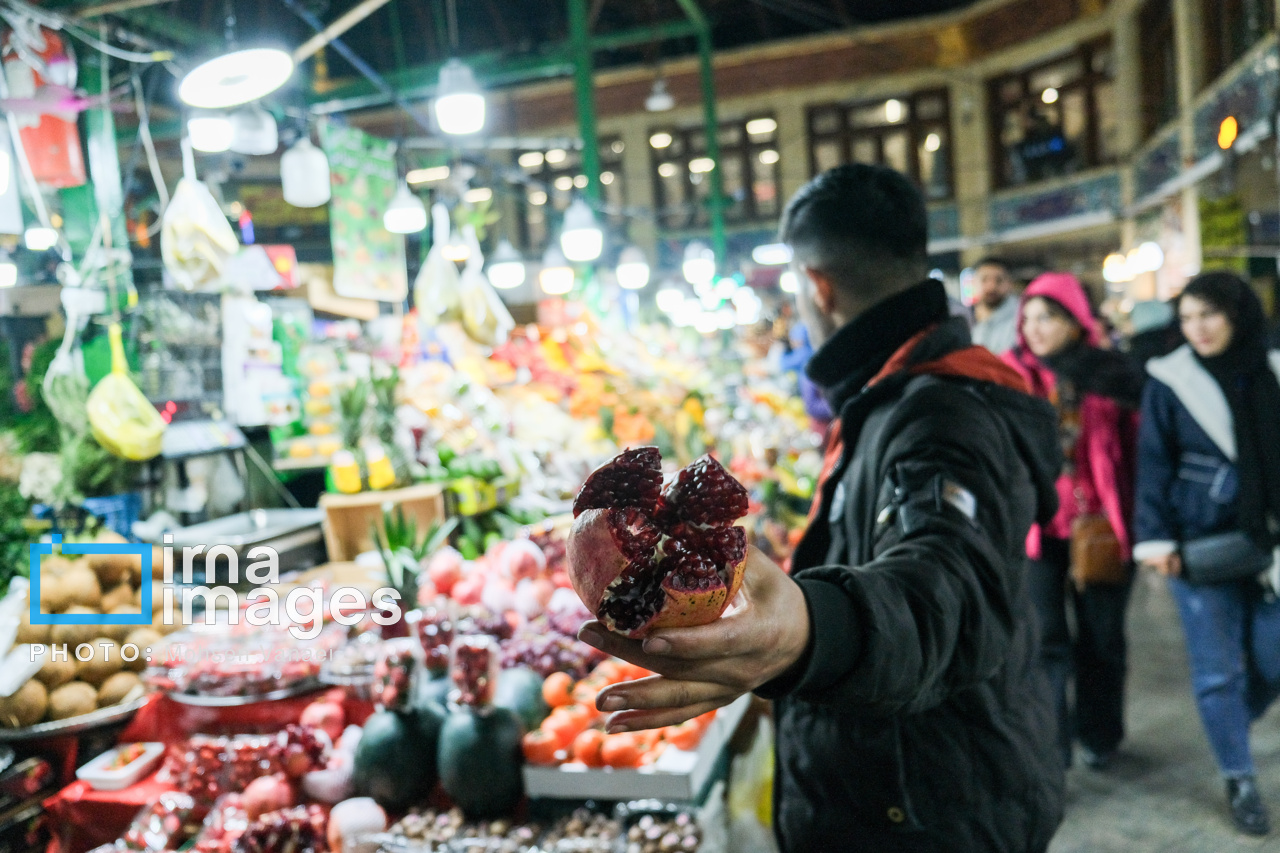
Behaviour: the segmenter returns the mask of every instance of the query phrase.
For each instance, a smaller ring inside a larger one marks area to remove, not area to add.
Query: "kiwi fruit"
[[[97,701],[98,707],[104,707],[117,704],[124,700],[129,693],[142,684],[138,676],[131,672],[118,672],[107,679],[98,690]]]
[[[70,588],[65,584],[60,574],[47,572],[42,564],[40,571],[40,610],[45,613],[58,613],[67,609],[73,602]]]
[[[82,661],[77,658],[76,673],[78,679],[96,687],[102,684],[111,676],[121,671],[123,663],[120,653],[121,646],[114,641],[99,639],[92,644],[93,654],[87,661]]]
[[[147,665],[147,653],[150,648],[153,657],[158,657],[160,653],[159,648],[164,641],[162,635],[151,628],[143,627],[133,631],[127,636],[124,645],[133,645],[137,647],[138,658],[133,661],[123,661],[124,671],[139,672],[145,669]]]
[[[48,701],[49,718],[56,721],[85,714],[97,709],[97,688],[82,681],[73,681],[58,688],[49,694]]]
[[[101,606],[103,595],[97,576],[91,569],[78,567],[70,570],[62,576],[61,582],[68,590],[67,594],[71,604],[97,608]]]
[[[52,626],[51,641],[53,645],[67,645],[69,655],[74,655],[75,647],[84,643],[89,643],[103,634],[103,626],[90,625],[60,624]],[[97,610],[84,606],[76,605],[66,609],[65,614],[98,614]]]
[[[43,719],[49,706],[49,695],[44,685],[34,678],[29,680],[10,697],[0,698],[0,727],[11,728],[19,728],[34,725]]]
[[[15,640],[15,644],[48,644],[51,637],[51,625],[31,625],[29,609],[24,606],[19,618],[19,624]]]
[[[113,587],[102,596],[101,608],[104,613],[112,613],[117,608],[123,605],[133,605],[133,589],[126,583],[122,583]],[[138,613],[136,607],[133,612]]]
[[[46,654],[46,659],[41,669],[34,675],[47,689],[54,689],[75,679],[76,673],[76,662],[70,659],[63,659],[60,655],[56,660],[52,654]]]

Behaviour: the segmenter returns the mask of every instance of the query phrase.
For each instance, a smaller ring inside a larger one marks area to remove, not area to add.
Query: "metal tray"
[[[148,702],[149,696],[144,696],[130,702],[107,707],[85,714],[63,720],[36,724],[25,728],[13,729],[0,728],[0,742],[14,742],[75,735],[127,721]]]
[[[175,550],[185,546],[226,544],[238,550],[269,544],[280,549],[280,540],[293,541],[295,534],[309,532],[307,528],[313,528],[316,541],[320,536],[320,527],[325,513],[318,509],[256,509],[172,531]],[[298,539],[298,545],[310,540]]]
[[[184,693],[175,691],[168,694],[169,699],[180,704],[203,707],[237,707],[272,701],[292,698],[321,690],[326,686],[317,678],[308,678],[291,686],[267,693],[242,696],[209,696]]]

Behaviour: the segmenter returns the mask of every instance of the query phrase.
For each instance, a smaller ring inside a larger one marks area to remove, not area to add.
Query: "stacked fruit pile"
[[[552,710],[540,726],[524,736],[521,747],[529,764],[542,765],[581,764],[591,767],[636,768],[654,763],[668,747],[692,752],[696,748],[715,715],[715,711],[678,725],[637,732],[605,734],[603,728],[604,717],[595,709],[596,696],[605,686],[652,675],[647,670],[623,661],[609,660],[602,664],[588,677],[576,682],[566,674],[560,673],[548,677],[543,684],[543,697]]]
[[[0,727],[21,728],[45,721],[61,721],[139,697],[146,691],[139,675],[147,664],[147,655],[162,644],[162,632],[170,630],[157,618],[154,626],[66,624],[33,625],[24,602],[14,644],[44,644],[44,665],[9,697],[0,697]],[[73,559],[60,555],[46,555],[40,560],[39,579],[40,612],[47,614],[89,615],[112,614],[140,614],[142,602],[142,563],[138,555],[96,554]],[[119,544],[126,540],[107,531],[95,540],[104,544]],[[163,603],[157,594],[151,603],[156,610]],[[49,647],[59,647],[56,656]]]

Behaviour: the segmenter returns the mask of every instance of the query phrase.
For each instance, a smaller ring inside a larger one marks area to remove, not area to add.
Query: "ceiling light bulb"
[[[716,268],[716,257],[714,251],[705,244],[699,241],[693,241],[686,247],[682,264],[682,271],[687,281],[694,285],[703,284],[709,284],[715,276]]]
[[[249,155],[266,155],[273,154],[279,146],[278,128],[275,118],[258,104],[250,104],[235,110],[228,116],[233,130],[230,149],[238,153]]]
[[[26,229],[24,236],[24,243],[27,249],[36,252],[43,252],[55,246],[58,240],[58,232],[53,228],[34,226]]]
[[[650,112],[663,112],[673,109],[675,105],[674,97],[669,93],[664,79],[658,78],[654,82],[651,92],[645,101],[645,109]]]
[[[616,270],[616,276],[620,287],[630,290],[636,290],[643,289],[649,281],[651,269],[643,253],[638,247],[629,246],[621,252]]]
[[[1132,280],[1133,275],[1129,268],[1128,262],[1125,255],[1119,252],[1108,255],[1105,259],[1103,265],[1103,278],[1110,283],[1120,283]]]
[[[526,268],[524,262],[519,253],[508,240],[503,239],[499,244],[491,257],[487,273],[490,283],[497,289],[513,289],[523,284],[526,277]]]
[[[752,252],[752,259],[757,265],[772,266],[784,265],[790,262],[793,254],[790,246],[785,243],[771,243],[755,247]]]
[[[543,152],[533,151],[522,153],[518,158],[518,163],[520,167],[532,169],[540,167],[545,163],[545,158]]]
[[[296,144],[281,156],[281,181],[284,200],[292,206],[303,208],[313,208],[327,203],[331,196],[331,183],[329,163],[324,152],[313,145],[308,137],[303,136]]]
[[[277,90],[287,82],[295,67],[290,53],[274,48],[253,48],[231,52],[208,61],[189,72],[181,81],[178,91],[180,100],[189,106],[208,109],[221,109],[237,106],[256,100]]]
[[[9,288],[13,287],[17,284],[18,274],[18,270],[16,265],[6,254],[0,257],[0,288]]]
[[[574,272],[559,247],[553,242],[548,247],[542,261],[543,267],[539,274],[539,283],[543,291],[550,295],[563,295],[568,293],[573,289],[574,279]]]
[[[663,313],[672,314],[680,309],[685,301],[684,293],[678,288],[669,285],[658,291],[655,297],[655,302],[657,306]]]
[[[1042,93],[1041,98],[1042,102],[1047,105],[1055,104],[1059,99],[1060,94],[1057,88],[1050,87],[1045,89]]]
[[[229,117],[222,113],[195,113],[187,120],[187,133],[192,146],[195,150],[207,153],[217,153],[229,150],[235,135],[234,127]]]
[[[886,120],[890,123],[897,123],[903,119],[904,111],[904,106],[902,102],[896,99],[889,99],[885,104],[885,114]]]
[[[441,131],[450,135],[471,135],[479,132],[484,127],[486,106],[484,97],[469,67],[456,58],[451,58],[441,68],[434,108],[437,123]]]
[[[425,183],[442,181],[450,177],[451,171],[450,167],[446,165],[429,167],[410,170],[406,175],[406,181],[411,184]]]
[[[927,135],[924,143],[924,147],[927,152],[934,153],[940,150],[941,146],[941,138],[939,134],[935,132]]]
[[[603,232],[597,223],[594,215],[587,203],[581,199],[576,199],[565,212],[564,222],[560,243],[566,259],[576,262],[590,262],[599,257],[603,248]]]
[[[668,147],[673,143],[673,138],[671,134],[666,132],[656,132],[650,136],[650,146],[656,149],[663,149]]]
[[[798,292],[798,278],[795,272],[790,270],[785,270],[781,275],[779,279],[779,286],[782,292],[794,294]]]
[[[427,227],[427,213],[424,203],[411,191],[406,183],[401,182],[384,214],[384,226],[388,232],[401,234],[418,233]]]
[[[748,134],[754,136],[769,134],[777,130],[777,123],[775,119],[768,117],[750,120],[746,124],[745,129]]]

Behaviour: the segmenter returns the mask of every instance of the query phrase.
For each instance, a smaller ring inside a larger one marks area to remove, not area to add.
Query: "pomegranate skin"
[[[598,613],[607,588],[631,562],[619,548],[608,520],[608,510],[590,509],[582,512],[574,521],[567,540],[568,574],[573,588],[586,607],[594,614]]]
[[[567,541],[569,577],[575,591],[586,607],[611,630],[629,638],[642,638],[657,628],[688,627],[706,624],[718,618],[733,600],[740,588],[746,564],[745,558],[734,564],[727,572],[727,585],[719,584],[708,589],[690,590],[679,588],[672,576],[662,580],[663,602],[650,617],[634,628],[624,630],[600,610],[609,587],[633,563],[620,548],[615,536],[615,529],[609,522],[609,510],[585,510],[574,522]]]

